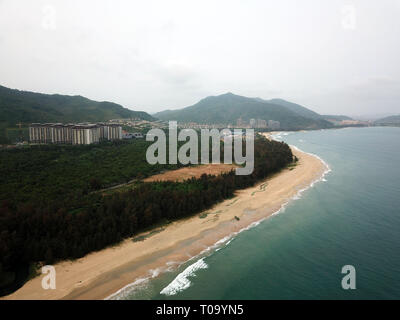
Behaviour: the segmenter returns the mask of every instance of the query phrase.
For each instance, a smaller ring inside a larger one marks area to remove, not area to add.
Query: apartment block
[[[29,127],[29,135],[31,143],[58,144],[86,145],[96,143],[106,140],[122,140],[122,127],[115,124],[106,124],[102,123],[94,124],[87,123],[81,124],[72,124],[50,123],[43,124],[35,123]]]

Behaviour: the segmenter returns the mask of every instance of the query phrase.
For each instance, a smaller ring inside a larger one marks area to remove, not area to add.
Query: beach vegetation
[[[160,165],[151,166],[143,161],[146,148],[146,142],[135,142],[135,147],[129,143],[112,143],[82,147],[54,146],[40,146],[33,148],[0,151],[0,177],[1,181],[0,212],[0,276],[1,282],[0,295],[5,295],[17,289],[25,282],[30,273],[29,267],[36,263],[51,264],[61,260],[80,258],[89,253],[117,244],[123,240],[138,235],[162,222],[187,218],[209,209],[221,201],[232,198],[236,190],[252,187],[261,180],[287,167],[293,160],[292,152],[287,144],[258,137],[254,144],[255,150],[254,154],[255,162],[253,174],[245,176],[236,176],[234,170],[217,176],[204,174],[198,178],[192,178],[181,182],[163,181],[137,183],[135,187],[108,194],[92,191],[99,188],[131,180],[139,175],[147,176],[172,167]]]

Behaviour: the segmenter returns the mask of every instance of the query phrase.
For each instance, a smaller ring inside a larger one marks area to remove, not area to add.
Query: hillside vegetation
[[[375,122],[376,125],[380,125],[395,126],[400,126],[400,115],[395,115],[387,117],[378,120],[376,121]]]
[[[281,99],[281,104],[273,103],[257,98],[249,98],[232,94],[231,92],[223,95],[207,97],[194,105],[180,110],[169,110],[157,113],[154,116],[162,120],[175,120],[179,122],[194,122],[202,124],[236,124],[237,119],[241,118],[248,122],[251,118],[258,119],[279,121],[283,130],[313,129],[324,128],[328,128],[332,126],[330,123],[322,119],[317,119],[303,116],[305,112],[303,107],[299,106],[299,112],[294,112],[284,105]]]
[[[124,118],[137,118],[151,121],[155,119],[145,112],[137,111],[133,111],[111,102],[99,102],[91,100],[81,96],[53,95],[37,93],[12,89],[0,86],[0,143],[10,142],[9,140],[14,140],[8,135],[7,128],[15,128],[17,123],[21,123],[25,126],[33,122],[59,122],[63,123],[74,122],[96,122]]]
[[[154,167],[144,162],[146,146],[145,142],[75,147],[50,146],[0,151],[1,159],[1,169],[0,232],[0,295],[12,292],[24,283],[28,274],[29,267],[39,263],[51,264],[62,259],[75,259],[95,250],[99,250],[133,236],[146,229],[160,223],[191,216],[208,208],[217,203],[234,195],[235,190],[252,186],[260,180],[284,168],[294,160],[290,148],[286,144],[260,138],[255,141],[255,164],[253,174],[246,176],[236,176],[233,171],[217,176],[204,174],[199,178],[194,178],[179,182],[166,181],[145,183],[139,181],[129,188],[107,194],[95,191],[110,183],[125,182],[131,178],[141,178],[140,174],[147,175],[168,167]]]

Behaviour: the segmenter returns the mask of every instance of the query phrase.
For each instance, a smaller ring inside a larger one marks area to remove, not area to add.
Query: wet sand
[[[165,269],[175,267],[200,253],[205,249],[213,245],[220,239],[239,231],[257,221],[267,218],[276,212],[302,189],[306,188],[315,181],[321,178],[327,167],[321,160],[316,157],[293,148],[293,152],[299,159],[298,165],[291,169],[289,168],[259,183],[254,187],[236,192],[235,197],[220,203],[205,212],[207,216],[199,214],[193,217],[172,223],[145,237],[143,241],[134,241],[127,239],[119,245],[95,252],[75,261],[66,261],[56,264],[55,268],[57,273],[55,290],[43,290],[41,284],[43,276],[39,276],[29,281],[21,288],[4,299],[103,299],[108,297],[122,288],[141,278],[154,277]]]

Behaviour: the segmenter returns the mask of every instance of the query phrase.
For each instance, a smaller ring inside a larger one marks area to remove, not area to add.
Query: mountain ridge
[[[309,129],[328,128],[332,125],[321,118],[311,118],[302,116],[299,112],[295,112],[283,105],[281,101],[283,101],[288,104],[297,106],[302,111],[308,110],[312,114],[318,114],[301,106],[283,100],[276,101],[281,103],[281,104],[274,103],[260,98],[252,98],[241,96],[229,92],[224,94],[216,96],[210,96],[202,99],[197,103],[188,107],[176,110],[167,110],[156,113],[154,117],[164,120],[175,120],[179,122],[214,123],[225,124],[235,124],[237,119],[241,118],[245,121],[249,121],[251,118],[258,119],[280,121],[282,129],[287,130]]]
[[[105,121],[117,118],[137,118],[151,121],[155,119],[147,113],[143,111],[134,111],[112,102],[106,101],[95,101],[80,95],[47,94],[8,88],[0,85],[0,123],[10,125],[14,125],[18,122],[26,123],[33,122],[66,122]]]
[[[376,120],[374,123],[378,125],[394,125],[399,126],[400,124],[400,115],[392,115],[387,117],[386,117]]]

